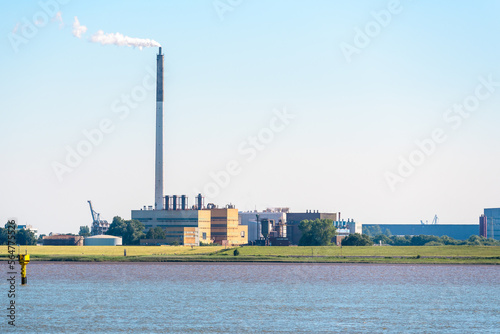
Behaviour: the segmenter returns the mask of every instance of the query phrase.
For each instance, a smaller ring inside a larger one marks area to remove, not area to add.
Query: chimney
[[[157,58],[157,74],[156,107],[156,125],[155,170],[155,210],[164,210],[163,195],[163,107],[164,103],[163,92],[163,73],[164,57],[161,52],[161,46]]]

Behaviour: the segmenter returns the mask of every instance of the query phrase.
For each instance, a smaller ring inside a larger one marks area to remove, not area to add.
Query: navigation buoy
[[[30,255],[28,254],[23,254],[25,255],[19,254],[19,262],[21,266],[21,276],[22,280],[21,281],[21,285],[26,285],[27,283],[26,270],[26,266],[30,261]]]

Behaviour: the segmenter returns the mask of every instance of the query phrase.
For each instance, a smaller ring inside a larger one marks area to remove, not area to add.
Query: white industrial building
[[[32,231],[37,239],[38,239],[38,229],[32,227],[34,226],[30,225],[17,225],[16,231],[17,230],[19,230],[24,229]]]
[[[258,236],[259,227],[257,223],[258,218],[260,223],[264,219],[273,220],[278,224],[280,220],[284,223],[286,223],[286,213],[288,212],[288,208],[269,208],[261,212],[256,211],[239,212],[239,220],[241,225],[248,225],[248,242],[253,242],[263,237],[262,235]]]

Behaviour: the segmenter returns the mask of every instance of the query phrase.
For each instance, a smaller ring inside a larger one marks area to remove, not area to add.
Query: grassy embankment
[[[246,246],[238,248],[240,256],[233,256],[234,247],[226,249],[220,246],[198,247],[168,246],[22,246],[21,253],[27,250],[31,257],[32,261],[71,261],[92,262],[109,261],[132,262],[265,262],[322,263],[400,263],[423,264],[500,264],[500,247],[478,246],[396,246],[338,247],[333,246],[323,247],[268,247]],[[7,246],[0,246],[0,260],[7,260]],[[126,248],[127,256],[123,255]]]

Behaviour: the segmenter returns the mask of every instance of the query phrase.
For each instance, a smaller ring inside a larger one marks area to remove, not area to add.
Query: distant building
[[[333,224],[337,229],[337,235],[345,237],[351,234],[357,233],[362,234],[362,224],[360,223],[355,222],[354,219],[348,219],[347,221],[343,220],[339,221],[334,221]]]
[[[337,221],[337,213],[321,213],[317,211],[307,211],[304,213],[287,213],[287,236],[290,241],[290,244],[298,245],[300,239],[302,235],[301,231],[298,227],[301,221],[304,220],[329,219],[333,221]]]
[[[17,225],[16,231],[17,230],[26,229],[32,231],[37,239],[38,239],[38,229],[32,227],[34,226],[31,225]]]
[[[53,235],[49,236],[44,236],[43,239],[43,245],[62,246],[83,246],[84,244],[84,237],[82,236],[68,235]]]
[[[487,238],[487,218],[485,215],[481,215],[479,219],[479,234],[482,238],[483,237]]]
[[[500,208],[485,208],[484,211],[485,221],[487,236],[488,238],[492,238],[496,240],[500,240]]]
[[[458,240],[466,240],[472,235],[479,235],[479,224],[363,224],[363,233],[366,233],[365,228],[371,228],[380,227],[382,233],[390,232],[391,235],[397,235],[401,236],[408,235],[414,236],[415,235],[431,235],[441,237],[445,235]]]
[[[110,224],[105,220],[99,220],[93,222],[91,228],[91,234],[92,236],[103,235],[109,230]]]

